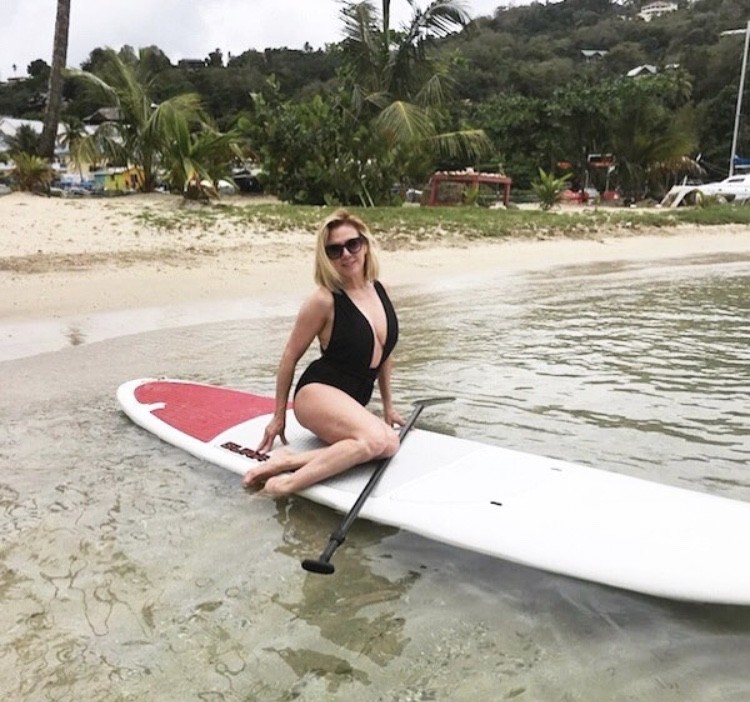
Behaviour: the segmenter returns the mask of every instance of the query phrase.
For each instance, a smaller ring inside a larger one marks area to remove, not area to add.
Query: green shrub
[[[17,186],[22,191],[39,191],[48,189],[50,183],[54,177],[54,172],[46,160],[40,157],[23,152],[18,152],[14,154],[15,168],[11,171],[11,175]]]
[[[532,183],[532,189],[539,200],[540,204],[540,208],[544,211],[550,210],[560,199],[562,192],[565,190],[567,182],[570,178],[572,174],[567,174],[558,178],[540,168],[539,171],[539,180]]]

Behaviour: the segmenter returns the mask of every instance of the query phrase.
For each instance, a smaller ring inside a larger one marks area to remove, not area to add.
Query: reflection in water
[[[355,658],[363,656],[380,666],[401,655],[408,640],[404,635],[405,618],[395,615],[394,607],[384,608],[382,604],[401,600],[418,577],[414,572],[394,580],[373,573],[365,554],[371,547],[398,530],[361,523],[354,525],[345,542],[335,555],[336,573],[330,576],[300,572],[303,579],[301,595],[293,601],[273,600],[291,613],[317,628],[325,639],[355,654]],[[329,535],[339,524],[342,516],[298,499],[278,503],[277,518],[283,529],[283,543],[276,550],[294,558],[297,563],[310,555],[310,550],[319,542],[321,550]],[[329,690],[335,690],[342,674],[368,680],[367,673],[355,669],[347,661],[334,657],[327,657],[328,667],[322,669],[311,660],[309,669],[325,677]],[[278,652],[291,667],[300,666],[306,659],[303,651],[293,653],[286,649]]]
[[[133,700],[258,702],[286,700],[536,700],[674,702],[743,702],[749,698],[750,610],[671,603],[544,573],[422,539],[413,535],[360,520],[336,556],[337,573],[328,577],[304,573],[299,560],[318,554],[342,516],[298,498],[276,502],[242,492],[237,477],[165,445],[127,421],[114,405],[114,390],[124,379],[161,374],[273,393],[274,371],[288,328],[269,315],[250,319],[237,312],[217,324],[174,329],[68,348],[58,353],[5,363],[0,411],[0,690],[3,701]],[[455,394],[457,401],[431,408],[420,425],[440,431],[750,501],[747,391],[750,386],[750,281],[746,261],[708,260],[649,267],[629,264],[579,267],[452,288],[439,294],[404,293],[399,301],[403,325],[393,389],[403,406],[420,397]],[[68,341],[97,338],[82,326]]]
[[[77,346],[82,344],[86,342],[86,335],[79,326],[74,324],[70,324],[66,330],[65,335],[68,340],[72,346]]]
[[[369,684],[370,680],[363,671],[354,669],[348,662],[338,657],[321,653],[310,649],[297,649],[286,648],[276,651],[282,659],[295,673],[300,681],[296,684],[293,697],[299,696],[310,679],[322,679],[326,681],[326,691],[332,693],[338,692],[342,685],[357,683]]]

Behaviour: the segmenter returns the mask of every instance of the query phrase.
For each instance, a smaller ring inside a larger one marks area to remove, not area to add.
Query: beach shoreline
[[[312,252],[316,222],[311,222],[308,231],[279,232],[229,220],[210,223],[197,223],[175,230],[147,222],[158,222],[159,212],[179,206],[179,198],[166,195],[131,196],[126,198],[66,200],[16,193],[0,198],[0,322],[33,321],[162,306],[186,305],[244,298],[258,300],[301,300],[312,288]],[[390,286],[437,285],[449,279],[538,271],[562,265],[589,264],[610,261],[654,260],[710,254],[750,255],[750,232],[745,226],[730,225],[702,228],[685,226],[613,236],[606,232],[589,239],[494,240],[451,237],[418,245],[389,246],[380,251],[383,278]]]

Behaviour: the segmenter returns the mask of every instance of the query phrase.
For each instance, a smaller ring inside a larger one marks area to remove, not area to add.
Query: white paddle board
[[[414,428],[360,512],[363,518],[408,530],[438,541],[556,573],[656,596],[689,601],[750,605],[750,561],[745,540],[750,531],[750,504]],[[122,384],[117,393],[122,408],[134,422],[164,440],[200,458],[242,475],[258,461],[256,449],[274,408],[274,399],[236,390],[178,380],[139,379]],[[373,466],[358,467],[299,493],[305,497],[342,512],[349,510],[372,472]],[[291,450],[306,450],[321,443],[297,423],[290,409],[286,433]]]

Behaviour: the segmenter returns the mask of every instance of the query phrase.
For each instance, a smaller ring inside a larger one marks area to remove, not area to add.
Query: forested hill
[[[562,159],[585,160],[585,152],[610,149],[617,143],[617,125],[602,129],[630,100],[622,87],[629,71],[644,66],[665,78],[661,114],[639,113],[652,123],[664,117],[663,108],[691,123],[695,151],[715,176],[726,166],[733,125],[743,46],[743,36],[722,36],[722,31],[743,28],[750,17],[750,0],[678,0],[678,10],[646,21],[637,17],[642,3],[615,3],[608,0],[565,0],[556,3],[498,8],[493,17],[478,18],[460,32],[433,42],[433,50],[448,65],[455,80],[452,113],[455,122],[485,130],[497,148],[493,160],[511,169],[517,181],[529,181],[539,165],[547,167]],[[280,98],[294,102],[310,101],[316,93],[333,93],[345,64],[344,43],[334,43],[321,50],[275,48],[224,57],[219,49],[192,65],[175,64],[156,46],[140,59],[153,78],[151,95],[156,102],[186,92],[197,92],[220,128],[227,129],[250,105],[250,93],[262,91],[270,75],[276,78]],[[41,59],[29,65],[30,81],[0,85],[0,115],[39,119],[42,115],[49,66]],[[83,119],[100,108],[75,81],[66,81],[64,119]],[[105,52],[96,47],[81,68],[97,73]],[[739,143],[750,145],[750,131],[743,123]],[[589,105],[585,120],[600,122],[584,134],[583,111]],[[124,46],[119,54],[136,56],[138,52]],[[565,144],[558,136],[565,131]]]
[[[613,3],[606,0],[565,0],[554,4],[538,4],[497,10],[495,17],[479,19],[459,36],[445,41],[446,46],[459,49],[462,55],[458,84],[464,97],[478,101],[502,91],[531,95],[545,96],[575,77],[594,79],[621,76],[637,66],[649,64],[661,69],[670,65],[678,65],[687,71],[693,84],[693,99],[698,102],[716,97],[725,90],[735,94],[741,65],[742,37],[721,37],[721,31],[745,27],[750,17],[750,0],[703,0],[693,3],[680,0],[678,10],[646,22],[636,16],[643,3]],[[601,58],[584,56],[583,51],[605,51]]]
[[[750,0],[700,0],[694,3],[678,0],[678,10],[646,22],[636,16],[643,3],[615,3],[608,0],[566,0],[556,3],[509,7],[499,6],[494,17],[479,18],[459,34],[439,42],[439,49],[455,59],[458,97],[479,102],[499,92],[511,92],[529,96],[545,96],[575,77],[597,78],[620,76],[640,65],[650,64],[660,68],[677,63],[689,73],[693,84],[693,100],[697,103],[735,93],[740,69],[741,37],[720,37],[723,30],[743,27],[750,18]],[[324,50],[294,50],[274,47],[261,51],[250,50],[238,56],[223,57],[218,50],[205,59],[205,68],[188,70],[177,67],[155,46],[154,64],[162,70],[161,91],[174,94],[195,88],[203,95],[219,122],[224,122],[243,107],[249,90],[259,90],[267,76],[275,73],[285,96],[308,96],[335,78],[340,62],[339,45],[331,44]],[[44,90],[48,67],[42,58],[28,68],[34,79],[29,84],[3,85],[0,91],[0,114],[18,117],[31,117],[39,115],[38,93]],[[102,51],[94,48],[82,68],[95,71]],[[82,117],[91,106],[80,102],[70,110]],[[600,58],[585,58],[583,51],[607,52]]]
[[[614,3],[607,0],[564,0],[564,2],[498,9],[494,17],[478,19],[460,35],[444,41],[440,50],[456,52],[456,83],[463,99],[488,104],[500,94],[546,100],[576,84],[584,91],[602,83],[619,79],[640,66],[651,66],[661,73],[677,69],[676,79],[683,81],[682,91],[693,108],[699,148],[710,175],[718,178],[726,167],[740,77],[743,43],[742,35],[722,36],[722,31],[744,28],[750,18],[750,0],[700,0],[694,3],[678,0],[678,10],[647,22],[636,16],[645,3]],[[743,120],[739,143],[750,147],[750,120]]]

